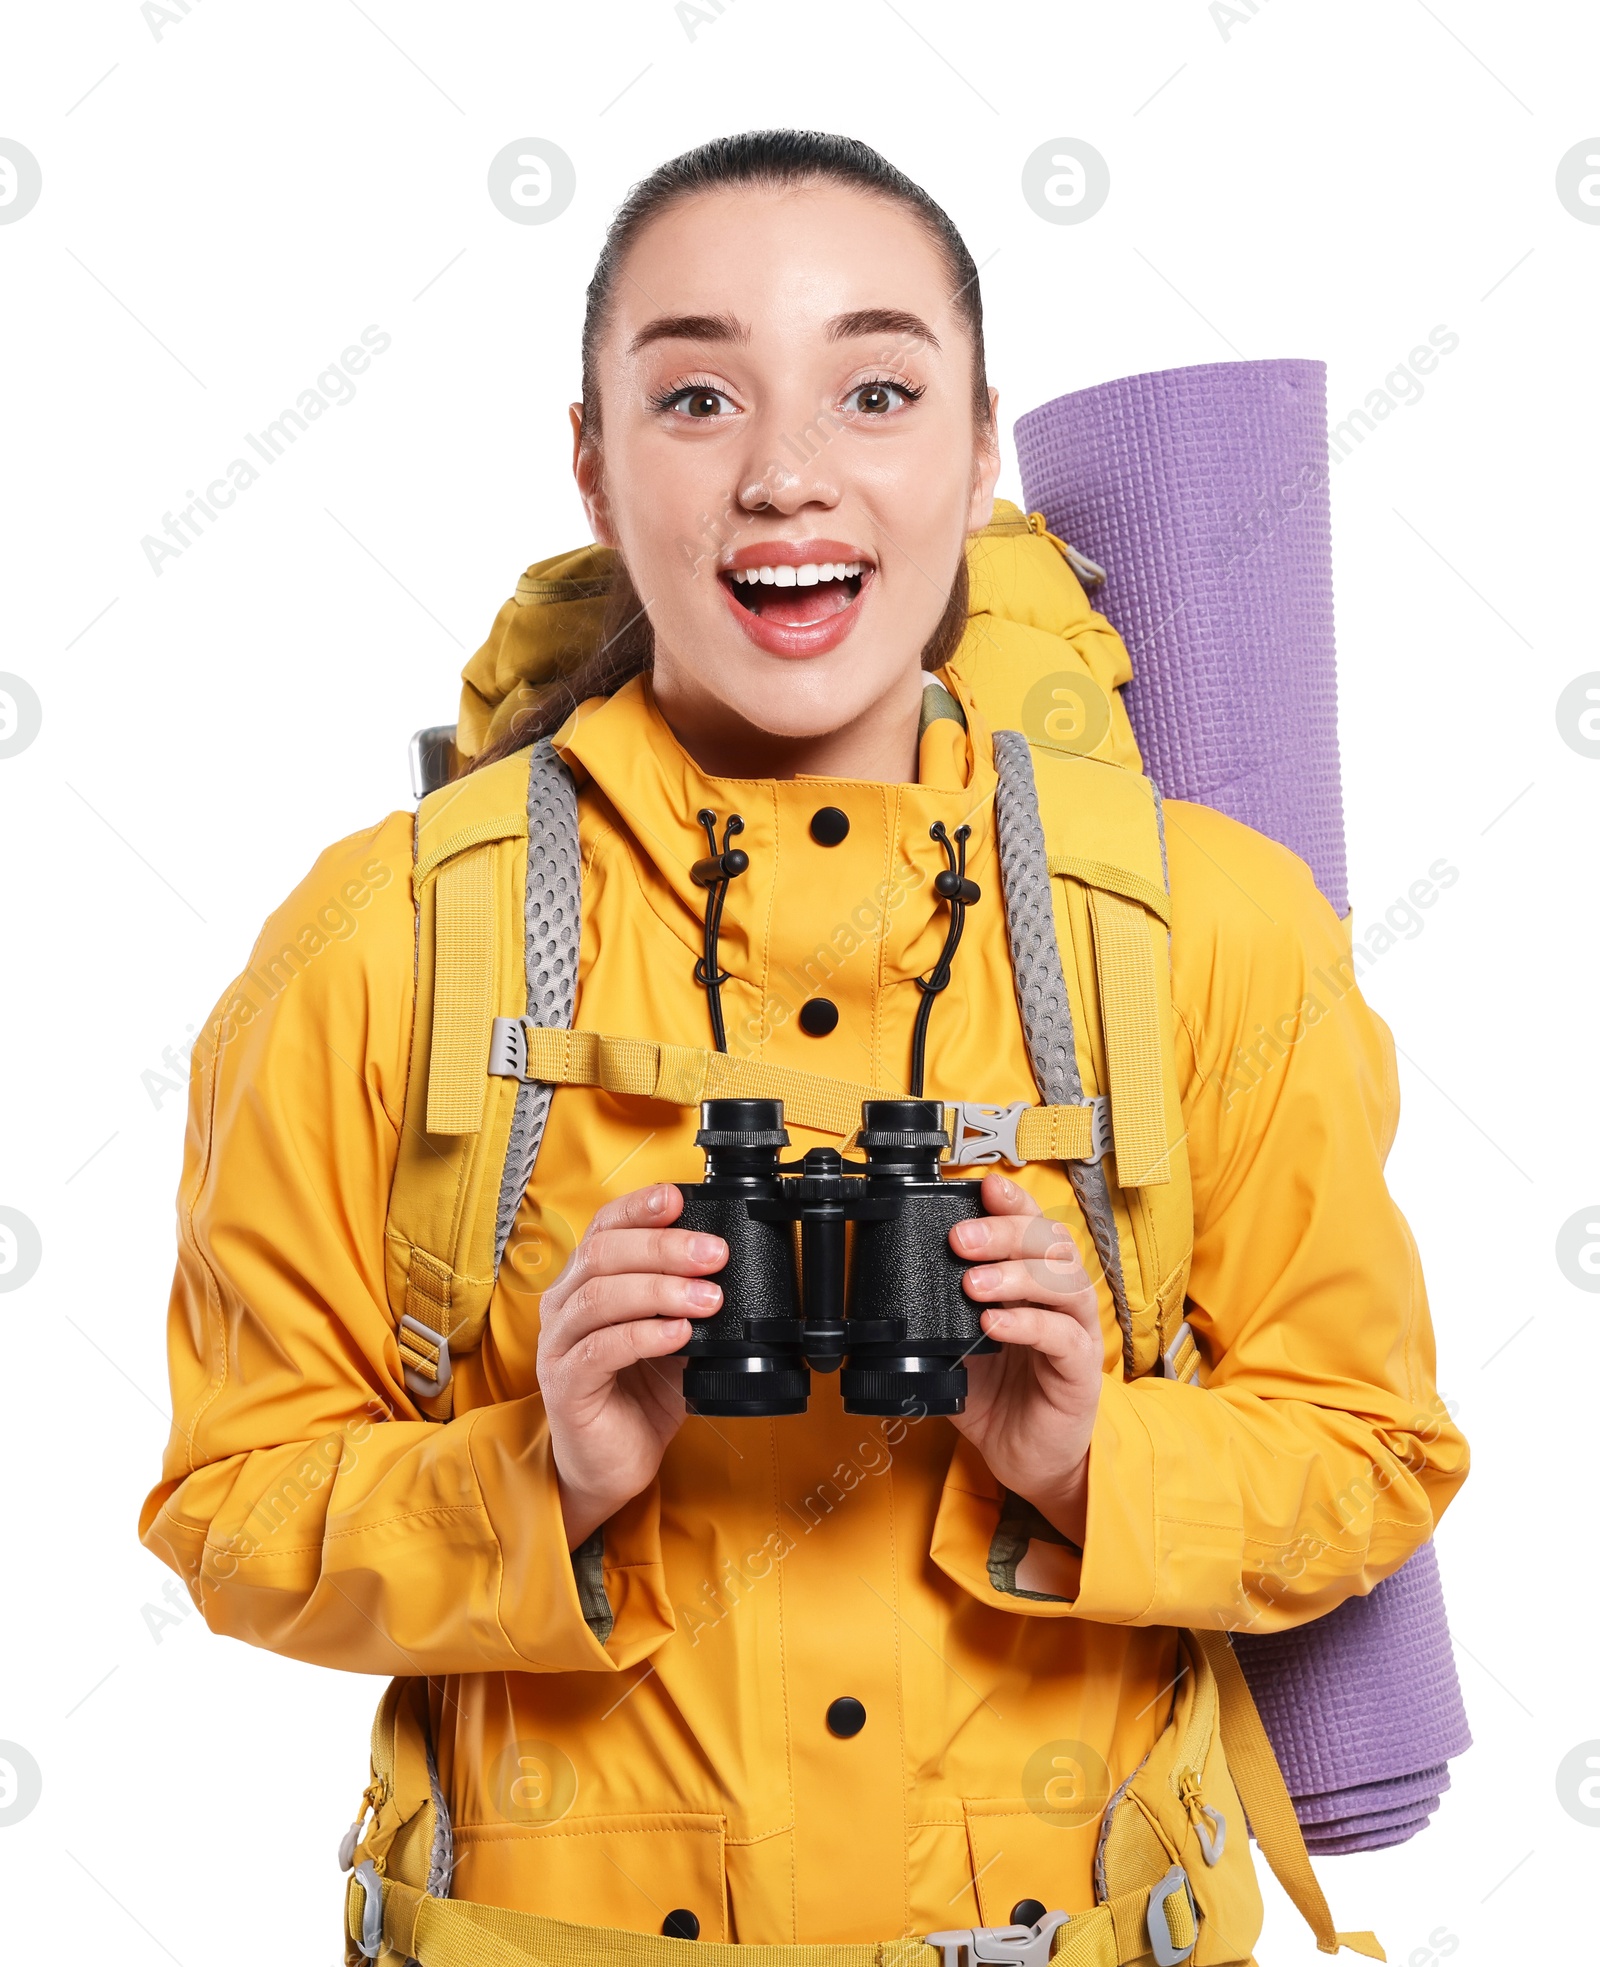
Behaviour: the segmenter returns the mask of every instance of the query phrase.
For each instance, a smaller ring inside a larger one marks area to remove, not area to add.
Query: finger
[[[587,1246],[595,1235],[611,1230],[637,1226],[662,1226],[675,1220],[684,1206],[681,1191],[673,1184],[659,1183],[642,1187],[606,1203],[593,1217],[573,1253],[543,1296],[543,1311],[547,1318],[587,1273]]]
[[[689,1320],[680,1318],[646,1318],[595,1329],[558,1363],[562,1397],[567,1401],[581,1401],[606,1392],[619,1373],[638,1363],[657,1360],[678,1350],[689,1337]]]
[[[1103,1344],[1097,1322],[1093,1327],[1069,1310],[1021,1304],[985,1308],[981,1321],[987,1334],[1008,1344],[1032,1349],[1070,1380],[1081,1380],[1089,1371],[1098,1374],[1103,1368]]]
[[[1081,1298],[1092,1311],[1095,1301],[1094,1284],[1075,1255],[1064,1259],[1034,1258],[974,1266],[963,1276],[963,1287],[967,1295],[981,1304],[1030,1304],[1067,1308]]]
[[[704,1278],[687,1278],[657,1271],[593,1276],[575,1290],[541,1328],[549,1348],[557,1357],[581,1345],[593,1332],[616,1325],[647,1320],[681,1320],[713,1315],[723,1303],[720,1286]]]
[[[1018,1182],[992,1171],[982,1179],[982,1205],[991,1215],[1008,1216],[1013,1215],[1036,1216],[1041,1213],[1040,1205]]]
[[[659,1183],[642,1187],[606,1203],[591,1220],[588,1233],[635,1226],[662,1226],[675,1220],[683,1207],[682,1191],[671,1183]]]
[[[722,1238],[702,1232],[677,1229],[613,1228],[590,1232],[579,1245],[567,1267],[566,1278],[569,1288],[579,1286],[592,1277],[630,1273],[665,1272],[684,1276],[701,1275],[722,1269],[728,1261],[728,1246]]]
[[[968,1219],[952,1226],[950,1241],[957,1254],[970,1259],[997,1261],[1016,1256],[1056,1257],[1079,1254],[1069,1229],[1052,1218],[1035,1213],[1027,1215],[988,1216]]]

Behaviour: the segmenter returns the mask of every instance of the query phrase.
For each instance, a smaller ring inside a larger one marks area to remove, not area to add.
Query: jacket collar
[[[885,978],[926,968],[936,953],[944,912],[933,893],[932,878],[945,864],[943,851],[929,833],[934,822],[972,828],[966,859],[972,877],[999,893],[994,851],[994,771],[992,741],[960,680],[943,670],[939,679],[964,716],[965,727],[948,714],[925,719],[919,746],[920,782],[908,785],[807,775],[782,780],[710,774],[696,764],[662,717],[645,678],[634,678],[612,697],[588,699],[555,737],[554,745],[579,778],[601,792],[642,856],[683,908],[677,927],[691,947],[697,941],[707,895],[691,880],[690,869],[707,851],[699,810],[713,810],[720,824],[734,811],[746,821],[738,843],[751,857],[750,873],[731,884],[724,915],[723,946],[735,974],[761,967],[761,944],[780,934],[785,877],[792,862],[798,877],[798,846],[819,806],[834,805],[847,812],[859,843],[876,837],[887,869],[900,857],[914,863],[925,875],[925,906],[901,911],[902,928],[884,952]]]

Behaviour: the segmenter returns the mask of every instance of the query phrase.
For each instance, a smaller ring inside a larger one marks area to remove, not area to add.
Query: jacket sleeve
[[[1187,1314],[1206,1361],[1204,1386],[1107,1374],[1090,1448],[1087,1523],[1080,1562],[1056,1560],[1049,1589],[1027,1597],[973,1580],[981,1596],[1017,1611],[1124,1624],[1274,1630],[1296,1625],[1372,1588],[1424,1543],[1467,1471],[1467,1449],[1436,1390],[1433,1336],[1416,1247],[1383,1175],[1399,1111],[1392,1038],[1361,997],[1345,931],[1296,856],[1208,808],[1167,802],[1178,1067],[1194,1188],[1195,1238]],[[952,1479],[968,1493],[977,1486],[972,1455],[958,1452]],[[1016,1499],[1008,1499],[996,1542],[1018,1534]]]
[[[402,813],[329,849],[266,926],[247,967],[220,1001],[195,1049],[179,1210],[179,1253],[167,1327],[174,1419],[161,1477],[141,1511],[141,1539],[182,1577],[212,1629],[314,1663],[383,1674],[420,1675],[492,1670],[616,1670],[648,1651],[671,1630],[670,1613],[647,1593],[628,1596],[603,1647],[587,1621],[565,1536],[542,1401],[537,1394],[479,1407],[442,1424],[422,1417],[406,1392],[384,1280],[384,1230],[404,1101],[413,998],[411,816]]]

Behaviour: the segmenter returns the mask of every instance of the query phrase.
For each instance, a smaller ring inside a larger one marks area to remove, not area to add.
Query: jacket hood
[[[1140,769],[1138,749],[1120,695],[1133,673],[1127,650],[1112,624],[1092,608],[1078,567],[1092,580],[1099,572],[1048,532],[1042,516],[997,499],[991,523],[968,541],[969,624],[949,668],[991,728],[1021,729],[1033,740]],[[592,544],[536,563],[525,571],[484,641],[463,670],[456,743],[463,761],[470,761],[506,729],[515,713],[532,708],[576,671],[598,641],[614,555],[611,549]]]

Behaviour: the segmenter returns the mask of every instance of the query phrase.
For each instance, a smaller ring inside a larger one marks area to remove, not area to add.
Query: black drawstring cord
[[[928,1026],[935,997],[949,985],[953,959],[962,935],[967,908],[981,899],[981,888],[966,876],[966,845],[972,829],[964,824],[957,829],[953,843],[942,822],[933,823],[929,836],[941,844],[949,865],[935,877],[934,891],[950,904],[950,920],[945,942],[937,964],[928,976],[915,979],[922,994],[914,1027],[911,1074],[911,1096],[919,1100],[923,1094],[925,1051]]]
[[[706,988],[715,1049],[725,1053],[727,1045],[719,990],[730,974],[719,969],[717,951],[721,917],[729,881],[749,868],[749,857],[743,850],[730,847],[730,840],[744,829],[744,820],[737,814],[730,814],[726,823],[720,852],[716,837],[716,813],[704,807],[696,815],[706,832],[710,853],[691,867],[691,878],[695,884],[709,890],[704,927],[704,954],[695,964],[694,980]]]

